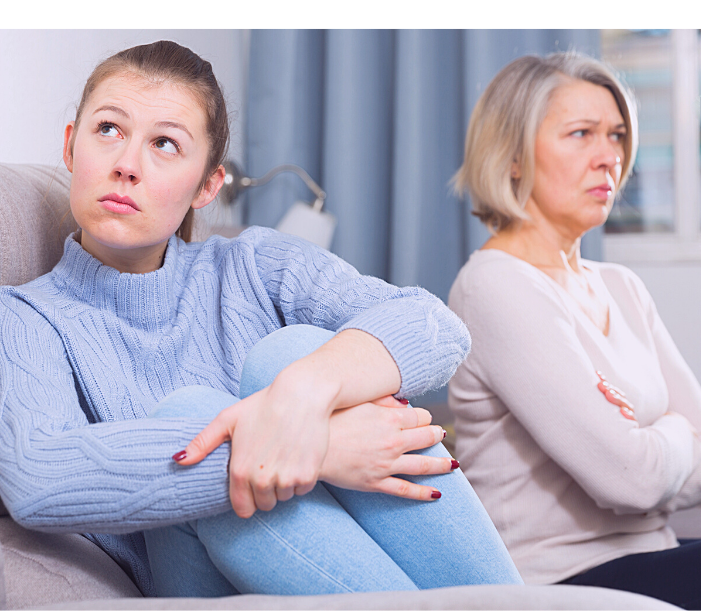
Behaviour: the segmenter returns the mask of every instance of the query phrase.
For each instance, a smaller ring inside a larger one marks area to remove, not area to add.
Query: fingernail
[[[447,434],[446,430],[443,430],[443,437],[441,438],[446,439],[444,438],[448,435]]]
[[[632,420],[636,420],[634,412],[629,409],[626,407],[620,407],[620,413],[627,419]]]
[[[437,499],[441,498],[441,494],[439,491],[435,490],[431,493],[431,498],[436,499]]]
[[[401,403],[404,405],[408,405],[409,403],[408,399],[401,398],[397,400]]]
[[[454,459],[452,460],[451,461],[451,470],[457,469],[460,466],[459,461],[458,461]]]
[[[187,454],[186,450],[182,450],[172,456],[172,459],[177,462],[182,460],[186,458]]]

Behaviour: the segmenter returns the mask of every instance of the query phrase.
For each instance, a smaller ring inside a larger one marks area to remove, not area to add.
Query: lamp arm
[[[284,172],[291,172],[298,175],[315,195],[316,199],[312,207],[316,211],[322,210],[326,194],[304,169],[298,166],[291,164],[286,164],[275,167],[259,178],[242,177],[239,184],[244,188],[264,185],[277,175]]]

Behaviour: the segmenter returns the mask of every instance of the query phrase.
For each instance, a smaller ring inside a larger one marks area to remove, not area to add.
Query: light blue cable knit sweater
[[[169,240],[163,267],[148,274],[123,274],[91,257],[71,236],[66,240],[63,257],[51,273],[23,286],[0,288],[0,494],[14,519],[29,529],[58,532],[85,532],[122,566],[146,595],[154,594],[141,530],[229,511],[227,468],[230,446],[223,445],[197,466],[180,467],[170,459],[207,425],[209,419],[142,419],[169,393],[186,385],[205,385],[237,395],[244,356],[258,340],[282,326],[303,323],[338,331],[349,328],[364,330],[382,341],[398,365],[402,381],[400,396],[410,397],[445,384],[468,352],[470,340],[465,326],[441,301],[419,287],[397,288],[375,278],[363,276],[342,260],[302,240],[264,228],[251,228],[232,241],[215,236],[205,243],[186,243],[174,237]]]

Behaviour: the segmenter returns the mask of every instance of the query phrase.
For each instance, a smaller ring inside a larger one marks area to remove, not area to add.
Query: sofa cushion
[[[0,522],[0,540],[4,559],[5,609],[21,609],[44,605],[55,605],[62,602],[92,599],[109,599],[141,596],[140,592],[119,566],[103,551],[89,540],[77,534],[52,534],[29,531],[20,526],[9,517],[1,517]]]
[[[609,589],[584,586],[556,585],[552,586],[472,585],[455,587],[431,589],[418,592],[389,592],[357,593],[311,596],[282,596],[248,595],[206,599],[184,598],[168,598],[129,600],[103,600],[67,603],[51,608],[78,610],[323,610],[546,610],[682,610],[670,604],[641,595]]]
[[[26,165],[0,164],[0,263],[0,285],[18,285],[29,281],[51,270],[61,257],[65,238],[76,227],[69,208],[70,173],[65,169],[41,165]]]

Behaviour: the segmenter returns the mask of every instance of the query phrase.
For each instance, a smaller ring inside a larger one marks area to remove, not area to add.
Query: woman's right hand
[[[426,409],[407,407],[390,395],[378,400],[334,412],[331,418],[328,452],[322,465],[319,479],[342,488],[370,492],[379,492],[405,498],[420,500],[432,500],[440,497],[440,492],[433,487],[416,484],[394,476],[399,474],[410,475],[445,474],[459,466],[457,460],[406,453],[410,451],[427,448],[443,440],[445,431],[439,426],[431,426],[431,415]]]
[[[599,390],[603,393],[607,400],[618,407],[622,416],[630,420],[637,421],[635,415],[633,405],[627,398],[624,392],[610,384],[606,379],[604,375],[601,371],[595,371],[600,380],[597,386]]]

